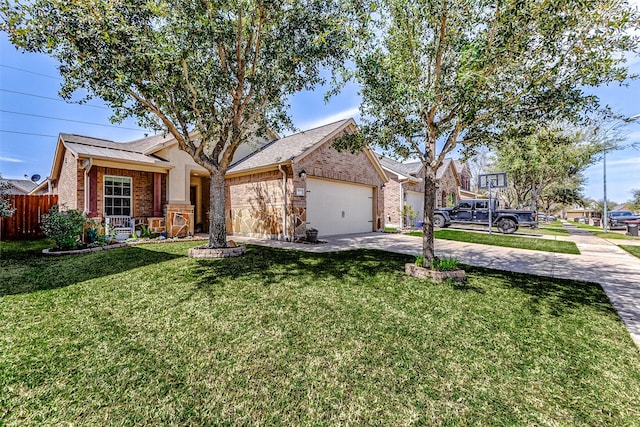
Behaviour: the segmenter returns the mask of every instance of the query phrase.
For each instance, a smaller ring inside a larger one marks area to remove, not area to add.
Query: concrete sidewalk
[[[567,226],[571,240],[575,242],[580,250],[581,255],[570,255],[475,244],[435,239],[436,256],[452,256],[462,263],[470,265],[557,278],[584,280],[599,283],[606,293],[629,331],[634,342],[640,348],[640,260],[624,251],[614,244],[594,236],[585,230]],[[411,255],[418,255],[421,251],[422,238],[402,234],[382,233],[368,233],[323,238],[327,243],[315,244],[305,244],[237,237],[232,238],[239,242],[319,253],[367,248]]]

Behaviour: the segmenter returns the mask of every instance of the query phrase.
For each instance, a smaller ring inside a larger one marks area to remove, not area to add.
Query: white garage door
[[[320,236],[366,232],[371,232],[373,228],[372,216],[373,212],[373,188],[371,187],[314,179],[309,178],[306,183],[307,189],[307,227],[317,228]]]
[[[415,220],[409,222],[414,222],[407,225],[414,226],[416,221],[423,221],[423,214],[424,196],[421,192],[407,191],[406,196],[405,205],[411,206],[414,211],[418,214]],[[407,220],[405,217],[405,221]]]

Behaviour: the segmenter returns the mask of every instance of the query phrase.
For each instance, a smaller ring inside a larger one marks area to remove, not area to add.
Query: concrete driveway
[[[588,231],[567,226],[570,236],[561,240],[570,240],[575,242],[581,251],[580,255],[561,254],[458,242],[435,239],[436,256],[451,256],[463,263],[470,265],[557,278],[574,279],[595,282],[600,284],[615,307],[637,346],[640,347],[640,260],[618,247],[616,243],[623,244],[632,244],[624,240],[616,241],[605,240],[591,235]],[[421,251],[422,238],[407,235],[387,233],[368,233],[322,238],[327,243],[313,244],[294,243],[248,238],[232,238],[235,240],[260,245],[320,253],[367,248],[411,255],[418,255]]]

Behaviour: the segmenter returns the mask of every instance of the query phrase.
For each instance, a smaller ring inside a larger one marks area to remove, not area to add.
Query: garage
[[[306,182],[307,192],[307,226],[317,228],[321,236],[367,232],[371,232],[373,228],[373,188],[368,186],[351,184],[333,181],[308,178]]]
[[[416,221],[423,221],[423,214],[424,196],[422,193],[413,191],[407,191],[406,196],[405,205],[410,206],[417,215],[415,220],[409,220],[409,223],[405,225],[415,226]],[[405,221],[407,220],[405,217]]]

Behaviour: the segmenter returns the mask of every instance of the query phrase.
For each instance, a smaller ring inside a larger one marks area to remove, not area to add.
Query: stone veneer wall
[[[287,168],[287,198],[286,202],[287,214],[287,234],[283,229],[283,208],[284,198],[282,186],[282,173],[278,170],[231,178],[227,179],[227,229],[229,234],[233,234],[276,239],[281,239],[292,234],[293,217],[291,213],[291,194],[293,190],[290,168]]]
[[[147,219],[147,225],[149,229],[152,233],[160,234],[166,231],[166,221],[165,217],[150,217],[148,218]]]
[[[194,234],[194,205],[189,205],[167,204],[165,208],[166,213],[165,217],[166,219],[167,237],[181,237]],[[180,213],[183,219],[176,218],[176,214]]]

